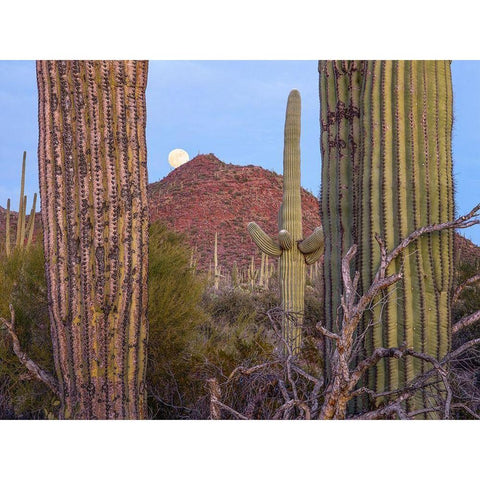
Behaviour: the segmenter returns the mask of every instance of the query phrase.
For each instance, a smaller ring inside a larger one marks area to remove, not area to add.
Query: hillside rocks
[[[218,232],[218,263],[230,270],[235,260],[239,266],[248,266],[252,255],[256,255],[257,263],[260,264],[260,256],[246,229],[248,222],[254,220],[268,233],[274,236],[278,233],[278,220],[277,213],[282,200],[283,180],[282,176],[257,166],[240,166],[224,163],[212,154],[196,156],[189,162],[174,170],[161,181],[149,185],[150,221],[160,220],[174,231],[184,233],[190,245],[198,250],[199,267],[206,270],[213,259],[213,253],[215,232]],[[302,190],[303,230],[305,236],[311,233],[315,227],[320,225],[319,204],[314,195]]]

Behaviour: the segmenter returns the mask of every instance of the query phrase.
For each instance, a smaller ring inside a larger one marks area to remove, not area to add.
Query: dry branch
[[[11,303],[9,306],[11,316],[10,321],[0,316],[0,321],[4,324],[8,331],[12,340],[13,351],[21,363],[23,365],[32,373],[34,377],[42,382],[49,387],[52,392],[57,396],[59,396],[59,390],[57,382],[53,376],[46,372],[25,353],[21,348],[20,342],[15,331],[15,312]]]
[[[473,324],[480,320],[480,309],[472,314],[462,318],[462,319],[456,322],[452,327],[452,334],[456,334],[457,333],[464,328]]]
[[[480,273],[471,277],[464,282],[456,288],[452,298],[452,304],[456,303],[458,301],[459,297],[465,288],[470,285],[479,281],[480,281]]]

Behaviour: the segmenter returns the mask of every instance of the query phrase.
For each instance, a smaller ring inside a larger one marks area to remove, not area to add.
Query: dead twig
[[[0,321],[4,324],[12,340],[13,351],[23,366],[24,365],[34,377],[42,382],[49,387],[52,392],[57,396],[59,396],[59,390],[58,383],[52,375],[46,372],[25,353],[21,348],[20,342],[15,331],[15,312],[11,303],[9,306],[11,316],[10,320],[0,317]]]
[[[456,303],[464,289],[468,286],[479,281],[480,281],[480,273],[471,277],[464,282],[456,288],[452,297],[452,304]]]
[[[457,333],[464,328],[473,324],[480,320],[480,310],[477,311],[469,315],[464,317],[455,323],[452,327],[452,334],[456,334]]]

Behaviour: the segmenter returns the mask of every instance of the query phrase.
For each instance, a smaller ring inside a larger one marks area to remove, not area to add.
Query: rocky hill
[[[200,267],[207,269],[213,258],[215,232],[218,232],[218,261],[220,265],[230,269],[234,260],[240,265],[248,265],[252,255],[256,254],[257,262],[260,262],[260,256],[246,229],[247,225],[250,221],[255,221],[268,233],[275,237],[278,232],[278,211],[282,198],[283,180],[282,176],[257,166],[240,166],[224,163],[212,154],[196,156],[189,162],[174,170],[161,181],[149,185],[150,221],[159,220],[175,231],[184,233],[189,243],[198,253]],[[318,201],[313,194],[301,190],[304,235],[310,234],[316,226],[320,226],[320,218]]]
[[[225,268],[231,269],[234,259],[240,265],[247,266],[252,255],[256,255],[257,265],[260,261],[260,256],[245,228],[249,221],[255,221],[268,233],[275,237],[278,231],[278,210],[282,197],[282,176],[257,166],[240,166],[224,163],[212,154],[196,156],[189,162],[177,168],[160,181],[149,185],[148,192],[151,221],[161,221],[173,230],[184,234],[187,241],[196,251],[199,266],[206,271],[213,260],[214,238],[218,232],[218,254],[219,264]],[[302,202],[304,235],[308,235],[320,222],[318,199],[303,189]],[[480,248],[462,236],[456,235],[456,262],[463,261],[480,264]],[[5,210],[0,206],[0,250],[3,250],[5,234]],[[41,225],[40,214],[36,214],[36,237],[40,238]],[[17,213],[12,213],[11,223],[15,232]]]

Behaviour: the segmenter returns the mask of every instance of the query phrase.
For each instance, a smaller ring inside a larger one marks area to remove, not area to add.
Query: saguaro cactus
[[[317,227],[313,233],[307,238],[303,240],[300,183],[300,124],[301,104],[300,93],[296,90],[292,90],[288,98],[284,133],[283,178],[283,200],[279,213],[279,226],[278,243],[271,238],[254,222],[248,223],[248,230],[253,240],[263,253],[270,256],[279,258],[279,277],[281,293],[281,306],[286,314],[282,326],[284,339],[294,353],[298,353],[301,345],[301,333],[304,311],[305,265],[313,263],[319,259],[323,251],[323,232],[321,227]]]
[[[363,289],[372,281],[375,266],[379,264],[379,250],[372,240],[375,231],[384,238],[388,247],[392,247],[412,231],[425,225],[454,220],[454,210],[451,146],[452,118],[452,91],[450,61],[396,61],[382,62],[368,61],[365,70],[365,87],[362,110],[362,180],[359,186],[359,203],[357,213],[361,226],[359,238],[360,246],[359,267]],[[450,344],[450,302],[453,268],[453,230],[430,234],[420,239],[399,258],[393,268],[405,272],[402,286],[390,288],[385,306],[378,305],[371,314],[382,321],[374,324],[371,336],[367,340],[373,347],[382,344],[386,347],[396,346],[404,341],[416,350],[440,358],[446,354]],[[424,362],[408,357],[400,366],[398,360],[389,360],[379,364],[369,383],[378,390],[391,389],[410,380],[424,368]],[[426,391],[422,403],[427,406]]]
[[[454,210],[451,149],[452,111],[452,91],[450,65],[449,61],[367,61],[359,66],[360,93],[355,103],[360,131],[359,157],[355,157],[356,151],[344,151],[345,155],[336,157],[324,154],[330,130],[322,123],[323,212],[328,211],[328,205],[339,192],[327,193],[332,184],[341,185],[352,191],[349,207],[351,220],[344,219],[342,210],[336,210],[337,222],[333,230],[326,230],[326,245],[334,244],[334,234],[338,236],[350,227],[353,242],[359,245],[357,269],[361,274],[360,289],[364,290],[370,285],[380,262],[380,251],[374,237],[377,232],[385,241],[389,250],[411,232],[425,225],[453,220]],[[365,342],[367,352],[378,346],[393,347],[406,342],[407,346],[439,358],[448,351],[450,340],[450,297],[452,281],[453,231],[446,230],[419,238],[390,269],[389,274],[403,270],[403,281],[390,288],[366,317],[363,327],[373,323]],[[378,364],[367,380],[368,386],[377,391],[391,390],[403,385],[422,371],[424,363],[409,357],[405,360],[388,359]],[[328,102],[328,92],[335,87],[337,80],[324,74],[332,62],[320,62],[320,88],[322,103],[322,119],[338,115],[338,105]],[[429,403],[426,390],[422,399],[415,399],[415,408],[421,408]],[[330,315],[340,306],[338,299],[325,312]],[[356,118],[350,128],[358,131]],[[325,268],[332,268],[325,257]],[[325,282],[333,282],[325,275]]]
[[[26,222],[26,213],[27,197],[24,193],[26,160],[26,153],[24,150],[23,155],[19,203],[19,209],[17,222],[16,237],[14,248],[18,251],[21,251],[30,246],[32,242],[35,223],[35,214],[37,195],[35,192],[32,206],[27,225]],[[7,201],[6,225],[5,246],[6,257],[10,256],[11,250],[11,235],[12,237],[10,226],[10,198]]]
[[[47,284],[55,362],[62,404],[61,415],[66,418],[143,418],[145,414],[145,373],[147,326],[146,317],[147,301],[148,221],[145,126],[146,114],[145,94],[148,63],[144,61],[37,61],[37,76],[39,99],[39,174]]]

